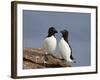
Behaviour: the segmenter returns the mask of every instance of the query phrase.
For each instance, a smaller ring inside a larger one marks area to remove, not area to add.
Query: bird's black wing
[[[72,49],[68,41],[69,46],[71,50],[71,54],[70,57],[73,61],[74,59],[74,58],[72,54]]]
[[[74,56],[73,58],[72,54],[71,52],[70,58],[73,60],[74,60]]]

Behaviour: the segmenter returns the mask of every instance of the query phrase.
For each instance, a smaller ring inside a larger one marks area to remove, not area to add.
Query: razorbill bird
[[[62,57],[62,60],[63,58],[66,62],[66,64],[75,62],[73,57],[72,54],[72,49],[70,45],[69,46],[68,37],[68,31],[67,30],[64,30],[60,31],[62,35],[62,37],[59,42],[59,51]]]
[[[57,32],[57,31],[54,27],[50,27],[48,31],[48,35],[47,36],[43,42],[43,49],[44,49],[46,53],[44,54],[53,54],[51,55],[55,56],[54,53],[55,55],[56,46],[57,42],[55,36],[55,35]]]

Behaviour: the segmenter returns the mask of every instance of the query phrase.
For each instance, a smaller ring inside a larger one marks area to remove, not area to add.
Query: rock
[[[54,68],[61,67],[71,67],[71,65],[65,65],[64,61],[60,59],[56,58],[53,56],[49,54],[45,55],[45,51],[44,50],[40,48],[35,48],[37,49],[33,48],[24,48],[23,59],[23,69],[29,69],[42,68],[52,68],[56,67]],[[46,63],[45,61],[46,59]]]

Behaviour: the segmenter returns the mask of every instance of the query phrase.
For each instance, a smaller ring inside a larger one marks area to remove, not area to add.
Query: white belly
[[[71,50],[67,42],[62,38],[59,43],[59,50],[61,54],[62,58],[68,61],[70,59],[71,51]]]
[[[55,53],[56,45],[56,38],[53,36],[46,38],[43,43],[43,47],[48,53],[53,54]]]

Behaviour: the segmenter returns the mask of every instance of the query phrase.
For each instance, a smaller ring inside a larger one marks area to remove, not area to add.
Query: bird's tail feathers
[[[76,61],[74,60],[68,59],[67,62],[70,63],[76,63]]]

